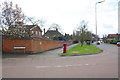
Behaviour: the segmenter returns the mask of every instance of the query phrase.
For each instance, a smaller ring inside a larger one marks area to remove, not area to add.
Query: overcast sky
[[[88,29],[94,33],[95,33],[95,3],[103,0],[5,0],[7,1],[11,1],[14,3],[12,4],[17,4],[21,7],[23,12],[24,12],[26,16],[33,17],[35,17],[37,19],[42,19],[46,20],[46,25],[44,26],[46,29],[47,30],[50,26],[52,23],[56,23],[61,26],[62,29],[64,33],[72,34],[74,29],[75,29],[82,20],[84,20],[88,22]],[[106,34],[118,33],[118,0],[105,0],[105,2],[98,4],[97,5],[97,12],[98,30],[98,34],[101,37]],[[5,1],[3,0],[0,2]]]

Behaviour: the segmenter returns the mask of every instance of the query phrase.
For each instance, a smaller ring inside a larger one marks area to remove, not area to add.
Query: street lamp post
[[[105,0],[104,1],[96,2],[95,5],[95,20],[96,32],[96,37],[97,35],[97,4],[100,3],[104,2]]]

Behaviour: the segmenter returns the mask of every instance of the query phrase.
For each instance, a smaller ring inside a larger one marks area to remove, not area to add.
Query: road
[[[102,44],[97,46],[101,48],[105,51],[103,52],[98,54],[90,55],[74,56],[60,57],[58,54],[62,52],[62,48],[57,49],[49,51],[48,51],[41,53],[30,55],[25,54],[21,55],[3,55],[3,76],[5,78],[118,78],[118,47],[114,45],[113,45]],[[76,45],[71,45],[74,46]]]

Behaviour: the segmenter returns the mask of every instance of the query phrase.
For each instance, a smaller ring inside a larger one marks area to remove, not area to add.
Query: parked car
[[[99,41],[102,43],[103,43],[103,41]]]
[[[95,44],[100,45],[100,41],[96,41],[98,42]]]
[[[117,42],[117,46],[120,47],[120,42]]]

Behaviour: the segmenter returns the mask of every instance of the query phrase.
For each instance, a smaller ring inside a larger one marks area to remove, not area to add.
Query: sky
[[[96,34],[95,19],[95,3],[103,0],[1,0],[0,3],[2,3],[4,1],[11,1],[14,3],[12,4],[17,4],[21,7],[24,14],[29,17],[35,17],[37,19],[44,19],[46,22],[44,28],[47,30],[50,26],[50,25],[54,23],[59,24],[63,32],[68,34],[72,34],[74,29],[79,25],[81,21],[86,20],[84,21],[88,22],[88,30],[95,34]],[[118,0],[105,0],[106,1],[98,4],[97,5],[97,33],[101,38],[104,35],[110,34],[114,34],[118,33]]]

